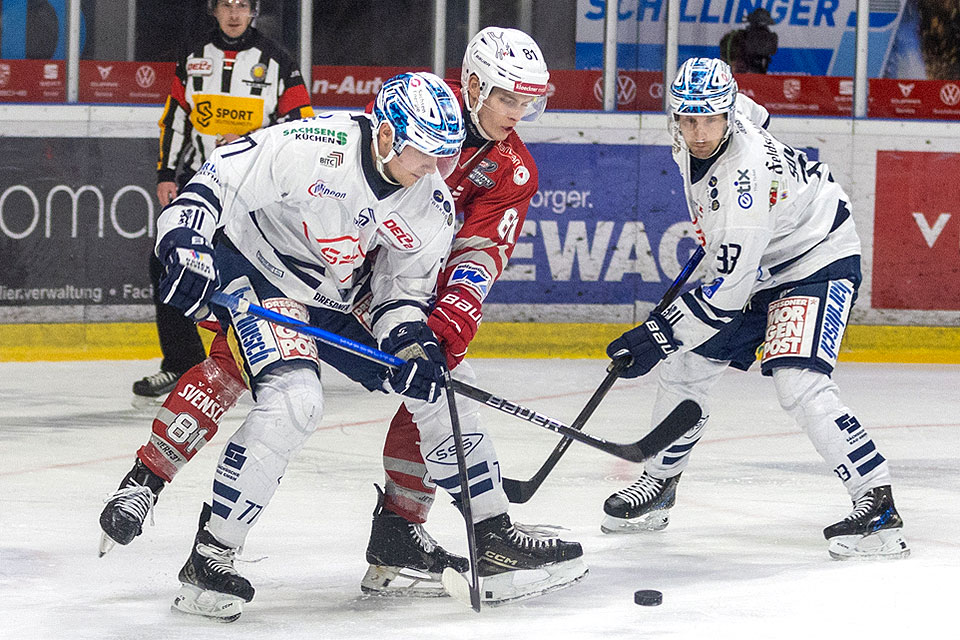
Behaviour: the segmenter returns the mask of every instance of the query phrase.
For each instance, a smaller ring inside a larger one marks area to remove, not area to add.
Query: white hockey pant
[[[710,413],[710,391],[728,367],[727,361],[713,360],[687,350],[673,356],[658,364],[658,388],[652,416],[652,425],[659,424],[681,401],[689,399],[697,402],[702,407],[703,417],[691,430],[658,455],[647,461],[645,471],[654,478],[665,479],[676,476],[687,467],[691,451],[701,437]]]
[[[312,367],[293,364],[278,368],[264,375],[256,385],[256,403],[241,426],[230,438],[222,452],[216,471],[213,489],[212,514],[208,528],[219,541],[234,548],[242,546],[249,531],[275,492],[289,462],[301,449],[310,435],[316,430],[322,415],[323,399],[321,383]]]
[[[468,471],[472,514],[475,523],[506,512],[509,504],[503,489],[500,467],[491,437],[483,427],[479,418],[479,403],[459,395],[456,400]],[[406,398],[404,403],[418,429],[420,436],[420,450],[432,481],[458,499],[461,493],[451,420],[445,392],[437,402],[430,403]],[[471,385],[476,381],[475,373],[467,362],[463,361],[456,367],[456,378]]]
[[[818,371],[790,368],[776,368],[772,374],[780,404],[806,432],[818,452],[843,483],[854,500],[874,487],[890,484],[888,465],[870,437],[854,415],[840,400],[838,387],[830,377]]]

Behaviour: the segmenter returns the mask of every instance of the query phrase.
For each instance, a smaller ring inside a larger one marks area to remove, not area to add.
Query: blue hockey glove
[[[171,230],[163,236],[158,245],[158,257],[165,266],[166,272],[160,281],[160,298],[164,304],[171,305],[182,311],[186,317],[201,319],[207,315],[206,305],[219,283],[218,276],[214,263],[214,250],[205,238],[188,228],[180,227]]]
[[[395,327],[381,343],[381,349],[405,360],[405,364],[389,373],[387,379],[394,391],[405,396],[434,403],[441,395],[446,357],[435,336],[425,322],[406,322]]]
[[[632,358],[631,362],[619,375],[625,378],[632,378],[644,375],[654,368],[658,363],[669,355],[677,351],[677,347],[682,344],[674,340],[671,324],[658,314],[652,314],[644,323],[626,332],[607,346],[606,353],[612,360],[621,356],[628,355]]]

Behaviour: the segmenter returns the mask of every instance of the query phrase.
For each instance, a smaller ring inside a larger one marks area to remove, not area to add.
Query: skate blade
[[[370,565],[361,582],[361,590],[365,595],[379,597],[413,597],[418,598],[447,597],[448,593],[444,589],[440,576],[410,568]]]
[[[227,623],[236,621],[241,616],[243,600],[238,597],[214,591],[201,589],[192,585],[182,584],[180,589],[171,606],[171,610],[193,615],[201,616],[219,622]]]
[[[602,532],[606,534],[618,534],[635,533],[645,531],[659,531],[665,529],[669,523],[669,510],[658,510],[633,518],[618,518],[605,513],[600,526]]]
[[[102,531],[99,546],[99,553],[98,557],[102,557],[116,546],[116,542],[111,538],[104,532]]]
[[[829,540],[828,554],[835,560],[862,560],[907,558],[910,554],[910,550],[903,537],[901,528],[883,530],[863,536],[856,535],[844,536],[837,536]]]
[[[569,587],[583,579],[588,574],[588,569],[581,557],[535,569],[512,571],[481,579],[481,600],[484,605],[494,607],[509,603],[526,600]]]

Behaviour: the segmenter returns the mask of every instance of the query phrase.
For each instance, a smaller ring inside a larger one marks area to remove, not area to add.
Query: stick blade
[[[445,590],[452,598],[473,609],[478,612],[480,611],[480,605],[479,600],[474,604],[472,596],[472,591],[470,583],[464,576],[451,567],[446,567],[443,571],[441,577],[441,582]]]
[[[645,459],[652,457],[665,449],[691,429],[695,427],[702,417],[702,409],[698,403],[692,400],[682,400],[668,416],[656,426],[643,438],[638,443]]]

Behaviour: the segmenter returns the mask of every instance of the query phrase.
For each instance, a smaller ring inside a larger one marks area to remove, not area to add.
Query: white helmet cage
[[[258,0],[247,0],[251,8],[251,14],[253,18],[258,18],[260,1]],[[216,7],[221,0],[207,0],[208,13],[212,15]],[[238,0],[225,0],[229,4],[236,2]]]
[[[476,105],[471,106],[464,99],[475,125],[479,126],[477,113],[495,86],[516,94],[535,97],[521,119],[525,121],[536,121],[545,110],[549,75],[541,50],[533,38],[520,30],[496,27],[488,27],[476,33],[467,46],[462,65],[461,84],[465,97],[469,86],[470,75],[478,76],[480,92]]]

